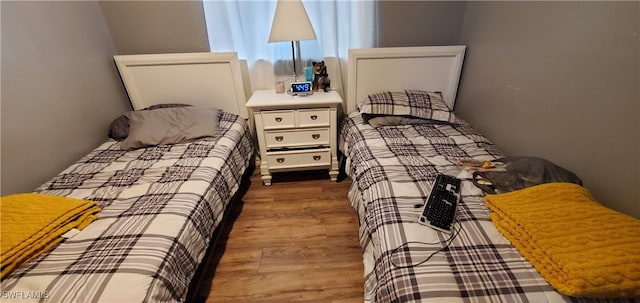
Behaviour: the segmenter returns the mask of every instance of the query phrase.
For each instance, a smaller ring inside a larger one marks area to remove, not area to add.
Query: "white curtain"
[[[252,89],[273,89],[275,81],[288,80],[292,72],[292,60],[291,43],[287,42],[268,43],[269,36],[277,0],[242,1],[244,0],[203,0],[206,21],[211,52],[228,51],[237,51],[240,58],[247,61]],[[310,65],[312,61],[325,61],[332,88],[339,90],[344,98],[346,94],[343,89],[346,83],[348,48],[374,47],[375,27],[375,0],[360,0],[356,1],[338,0],[302,0],[318,40],[301,41],[301,54],[304,65]]]

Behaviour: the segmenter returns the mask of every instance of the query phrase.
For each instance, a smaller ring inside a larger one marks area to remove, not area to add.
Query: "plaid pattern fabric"
[[[76,236],[66,240],[50,252],[31,262],[23,265],[2,281],[3,299],[15,299],[22,302],[28,297],[50,302],[180,302],[185,300],[189,285],[198,265],[203,259],[213,231],[221,221],[225,208],[239,187],[243,173],[250,163],[253,147],[247,124],[240,116],[222,112],[219,126],[220,134],[219,139],[205,139],[183,144],[157,146],[125,152],[120,150],[118,142],[108,141],[36,190],[41,193],[96,201],[103,210],[98,219]]]
[[[380,116],[389,115],[420,118],[448,122],[456,122],[455,117],[442,98],[440,93],[428,92],[417,90],[407,90],[403,91],[392,91],[382,92],[370,95],[359,102],[358,107],[361,113],[373,116]]]
[[[490,212],[483,202],[483,193],[469,181],[463,181],[462,198],[456,218],[454,237],[448,246],[449,235],[416,223],[421,210],[415,204],[422,204],[429,195],[432,183],[438,173],[458,175],[462,169],[456,164],[459,157],[467,157],[482,160],[492,160],[504,156],[496,147],[462,120],[457,124],[427,124],[373,128],[364,122],[359,112],[353,112],[343,121],[338,145],[347,158],[347,172],[354,181],[348,197],[358,213],[360,226],[359,232],[365,267],[365,301],[370,302],[610,302],[606,300],[595,300],[567,297],[555,291],[496,229],[488,217]]]

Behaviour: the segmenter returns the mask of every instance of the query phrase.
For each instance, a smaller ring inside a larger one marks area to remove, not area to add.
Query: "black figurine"
[[[313,66],[314,77],[313,86],[313,90],[316,91],[322,90],[327,93],[330,89],[330,82],[324,61],[319,62],[312,62]]]

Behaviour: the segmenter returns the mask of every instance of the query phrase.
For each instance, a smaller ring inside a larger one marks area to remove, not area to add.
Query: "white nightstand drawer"
[[[296,111],[297,121],[297,126],[300,127],[330,126],[330,121],[329,108],[320,108],[318,109],[300,109]]]
[[[295,127],[295,123],[294,112],[293,110],[284,110],[280,111],[262,111],[261,114],[263,122],[263,129],[287,128],[291,128]]]
[[[265,140],[267,148],[292,147],[309,146],[329,145],[330,143],[329,129],[308,129],[304,130],[278,131],[265,131]]]
[[[328,169],[331,180],[336,181],[338,173],[337,146],[337,115],[343,100],[337,91],[319,92],[309,96],[301,97],[292,96],[287,94],[278,94],[273,90],[256,90],[245,105],[252,111],[256,129],[256,134],[260,154],[259,161],[261,178],[264,185],[271,185],[272,173],[277,172],[322,169]]]
[[[300,167],[331,166],[331,154],[330,149],[317,149],[315,150],[293,151],[286,152],[270,153],[267,154],[267,161],[270,169],[284,169]]]

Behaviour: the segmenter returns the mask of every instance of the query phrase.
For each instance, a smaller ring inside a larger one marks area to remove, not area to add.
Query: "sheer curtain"
[[[293,70],[292,65],[291,42],[267,43],[276,6],[276,0],[245,1],[241,0],[203,0],[206,21],[211,52],[236,51],[240,58],[247,61],[252,89],[273,89],[275,81],[288,80]],[[312,61],[325,61],[332,87],[339,90],[343,96],[346,79],[348,48],[356,48],[373,47],[375,34],[375,0],[359,0],[355,1],[339,0],[318,0],[306,1],[303,1],[318,40],[301,41],[301,54],[304,65],[310,65]]]

